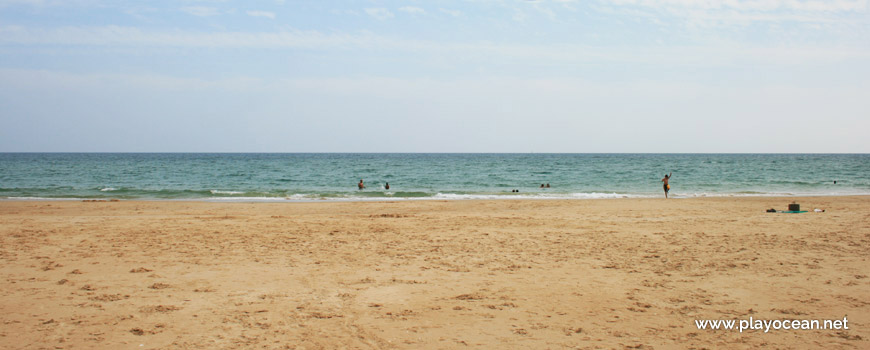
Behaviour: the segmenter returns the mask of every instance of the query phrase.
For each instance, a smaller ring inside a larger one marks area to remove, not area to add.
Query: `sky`
[[[0,0],[0,152],[454,152],[651,153],[870,153],[870,0],[575,0],[508,1],[490,0],[436,1],[178,0],[174,1]]]

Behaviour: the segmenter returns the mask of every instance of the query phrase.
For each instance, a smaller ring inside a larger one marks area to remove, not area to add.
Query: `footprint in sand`
[[[163,283],[155,283],[148,287],[151,289],[159,290],[160,289],[165,289],[170,287],[170,285]]]

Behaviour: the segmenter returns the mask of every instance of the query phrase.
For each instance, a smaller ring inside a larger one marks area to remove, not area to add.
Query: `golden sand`
[[[321,203],[83,202],[0,201],[0,272],[3,284],[0,288],[0,348],[137,348],[289,348],[293,349],[374,348],[491,348],[617,348],[650,349],[708,348],[751,349],[761,347],[870,349],[870,197],[857,197],[447,201]],[[848,319],[849,330],[699,331],[696,319],[749,319]],[[805,209],[824,208],[825,213],[771,214],[764,209],[782,209],[795,200]]]

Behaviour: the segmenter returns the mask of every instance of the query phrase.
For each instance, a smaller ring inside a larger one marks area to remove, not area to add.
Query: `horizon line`
[[[338,151],[324,152],[310,151],[306,152],[254,151],[0,151],[0,154],[541,154],[545,155],[552,154],[619,154],[623,155],[634,154],[651,154],[690,155],[800,155],[868,155],[868,152],[748,152],[352,152]]]

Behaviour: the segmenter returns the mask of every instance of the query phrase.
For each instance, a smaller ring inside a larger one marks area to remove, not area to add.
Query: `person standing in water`
[[[358,184],[358,186],[359,190],[363,190],[365,187],[364,182],[363,184],[363,180],[362,178]]]
[[[664,177],[661,181],[663,182],[663,188],[665,195],[666,198],[668,198],[668,193],[670,189],[669,183],[669,179],[670,179],[672,173],[668,173],[670,174],[664,175]]]
[[[390,189],[390,186],[388,182],[386,183],[385,184],[385,189],[388,190]]]

